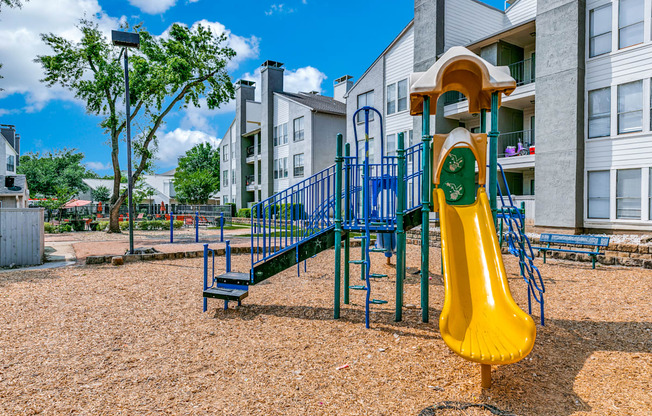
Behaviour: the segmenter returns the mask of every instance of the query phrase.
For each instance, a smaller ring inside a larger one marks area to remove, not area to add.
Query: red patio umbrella
[[[161,212],[164,213],[165,213],[165,205],[163,201],[161,203]]]

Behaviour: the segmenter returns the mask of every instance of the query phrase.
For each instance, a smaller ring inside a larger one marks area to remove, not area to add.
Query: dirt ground
[[[81,266],[39,271],[13,271],[0,274],[0,414],[89,415],[148,415],[152,414],[213,415],[490,415],[490,410],[436,411],[431,407],[446,401],[491,404],[507,415],[647,415],[652,407],[652,307],[651,302],[652,270],[599,267],[595,270],[582,264],[554,261],[540,266],[546,282],[546,326],[537,325],[537,342],[530,356],[516,364],[494,367],[492,389],[481,390],[479,365],[462,360],[448,349],[439,335],[437,322],[443,299],[438,249],[431,249],[430,323],[420,323],[418,275],[408,273],[403,322],[394,323],[394,268],[385,266],[383,254],[375,255],[373,271],[391,275],[373,284],[373,297],[390,300],[389,304],[373,306],[371,330],[364,327],[363,292],[351,291],[351,304],[343,306],[341,320],[332,320],[333,282],[333,249],[308,261],[308,272],[298,277],[294,267],[252,288],[242,307],[223,310],[221,301],[209,300],[209,312],[201,313],[202,259],[133,263],[123,266]],[[526,286],[517,274],[517,262],[505,255],[513,295],[520,307],[527,308]],[[408,268],[419,267],[419,248],[408,245]],[[246,255],[233,257],[233,270],[247,271],[250,257]],[[357,284],[357,268],[352,266],[352,284]],[[216,267],[223,271],[224,258],[216,258]]]

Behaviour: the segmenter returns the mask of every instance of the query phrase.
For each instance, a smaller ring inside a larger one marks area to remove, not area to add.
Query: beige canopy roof
[[[467,97],[469,105],[469,112],[478,113],[482,109],[489,109],[491,105],[491,95],[494,91],[510,95],[516,87],[516,81],[511,77],[509,68],[505,66],[499,67],[495,66],[463,47],[458,46],[451,48],[431,67],[426,72],[412,73],[410,79],[410,113],[415,116],[423,113],[423,96],[429,96],[433,104],[431,108],[432,115],[436,112],[436,103],[439,96],[448,91],[457,91],[462,93]]]

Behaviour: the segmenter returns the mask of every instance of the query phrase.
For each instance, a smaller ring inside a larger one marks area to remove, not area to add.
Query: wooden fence
[[[44,251],[44,208],[0,208],[0,267],[15,266],[37,265],[43,263]]]

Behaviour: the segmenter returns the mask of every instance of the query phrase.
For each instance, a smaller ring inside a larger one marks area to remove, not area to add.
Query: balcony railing
[[[535,137],[533,130],[521,130],[523,131],[518,131],[506,133],[501,133],[498,139],[498,147],[499,157],[513,157],[534,154]]]
[[[445,93],[444,94],[444,105],[448,105],[457,103],[466,100],[466,97],[461,93],[457,91],[449,91]]]
[[[247,175],[245,179],[245,183],[247,187],[250,186],[255,185],[256,183],[255,179],[255,175]]]
[[[518,86],[529,84],[535,81],[535,57],[521,61],[508,65],[510,69],[511,76],[516,80]]]
[[[254,148],[255,150],[255,146],[253,145],[249,146],[248,145],[246,152],[246,157],[249,158],[254,156],[255,155]]]

